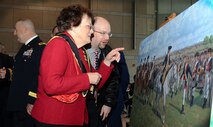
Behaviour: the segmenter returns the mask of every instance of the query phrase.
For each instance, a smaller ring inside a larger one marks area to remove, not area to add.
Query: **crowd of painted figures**
[[[136,93],[139,94],[146,95],[144,99],[143,97],[144,103],[150,99],[150,95],[152,90],[156,91],[156,93],[160,93],[162,94],[166,93],[170,93],[171,97],[179,91],[183,93],[182,102],[182,106],[181,113],[184,113],[185,100],[188,99],[189,105],[192,107],[194,103],[194,98],[200,96],[201,100],[196,100],[196,104],[200,105],[203,109],[211,106],[213,93],[212,85],[213,79],[213,58],[212,54],[213,50],[210,48],[204,50],[196,52],[192,55],[184,55],[178,58],[174,56],[170,57],[170,53],[167,54],[164,61],[155,60],[154,56],[150,61],[149,56],[145,58],[137,69],[136,82],[136,88],[137,86]],[[170,81],[166,84],[167,77]],[[173,71],[173,74],[168,72]],[[166,87],[163,85],[167,85]]]

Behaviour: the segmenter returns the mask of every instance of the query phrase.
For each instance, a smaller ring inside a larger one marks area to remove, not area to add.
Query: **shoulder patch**
[[[43,42],[39,42],[41,43],[38,43],[38,45],[45,45],[47,44]]]

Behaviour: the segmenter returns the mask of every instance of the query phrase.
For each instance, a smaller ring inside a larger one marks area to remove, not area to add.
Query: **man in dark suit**
[[[105,127],[107,124],[109,116],[110,118],[110,113],[115,106],[116,104],[116,100],[118,92],[119,80],[119,73],[117,67],[116,62],[111,63],[115,66],[109,78],[102,88],[98,90],[98,95],[96,105],[95,102],[91,99],[87,99],[87,106],[89,114],[89,127]],[[94,36],[91,40],[91,48],[87,50],[88,52],[89,57],[91,61],[92,66],[96,69],[98,69],[101,61],[105,58],[105,56],[113,49],[107,45],[112,34],[111,35],[111,30],[109,22],[105,19],[101,17],[95,17],[94,30]]]
[[[10,78],[12,74],[13,62],[13,58],[8,55],[4,54],[2,50],[3,50],[4,46],[1,42],[0,44],[0,99],[1,103],[0,108],[0,126],[3,127],[8,127],[10,126],[9,117],[9,113],[8,113],[6,108],[7,106],[7,101],[10,85],[11,81]],[[6,74],[8,75],[5,75]]]
[[[13,116],[13,123],[14,127],[34,127],[34,121],[31,116],[31,111],[33,107],[34,102],[36,98],[37,87],[38,81],[39,67],[41,55],[45,45],[36,33],[35,30],[33,22],[29,19],[21,19],[16,22],[15,28],[14,35],[17,36],[19,42],[23,44],[22,46],[16,55],[14,64],[12,80],[8,100],[8,110],[12,112]]]
[[[120,127],[122,126],[121,121],[121,113],[123,109],[124,103],[124,98],[126,89],[129,82],[129,75],[128,71],[123,52],[119,53],[121,54],[119,63],[114,63],[115,68],[112,72],[109,78],[104,86],[99,90],[98,95],[97,104],[98,112],[101,117],[99,117],[99,127],[105,127],[106,125],[109,127]],[[95,17],[94,28],[94,37],[93,37],[91,42],[92,48],[88,50],[89,56],[90,54],[91,61],[95,61],[94,56],[91,55],[94,50],[98,50],[99,52],[99,60],[101,60],[111,51],[111,47],[108,44],[109,40],[112,35],[111,32],[111,28],[110,24],[105,18],[101,17]]]

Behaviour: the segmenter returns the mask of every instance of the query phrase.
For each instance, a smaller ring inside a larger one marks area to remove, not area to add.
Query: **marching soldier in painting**
[[[183,87],[183,96],[182,105],[181,114],[184,114],[184,107],[186,95],[187,90],[189,85],[188,86],[189,74],[192,78],[191,66],[190,68],[189,61],[189,57],[188,56],[184,56],[184,61],[183,72],[181,76],[181,79],[184,81],[183,84],[184,82]]]
[[[202,107],[203,108],[207,107],[206,106],[207,101],[209,100],[209,104],[211,105],[212,101],[212,91],[211,93],[212,89],[213,75],[213,67],[212,69],[213,65],[212,52],[213,51],[210,47],[208,50],[208,57],[207,62],[205,68],[205,73],[206,71],[205,76],[205,77],[204,94],[203,92],[204,96],[203,94],[204,98],[204,101]]]
[[[193,77],[194,83],[191,87],[191,95],[190,106],[192,107],[194,102],[194,98],[195,94],[194,96],[195,92],[195,89],[197,86],[199,82],[199,76],[201,64],[200,56],[199,52],[196,52],[195,55],[195,60],[196,58],[195,63],[192,75]]]
[[[201,59],[201,64],[199,70],[198,68],[199,80],[197,88],[201,89],[200,90],[200,92],[199,92],[201,96],[203,93],[203,88],[205,84],[205,69],[207,60],[206,56],[207,58],[206,53],[206,51],[203,52],[202,51],[200,55]]]

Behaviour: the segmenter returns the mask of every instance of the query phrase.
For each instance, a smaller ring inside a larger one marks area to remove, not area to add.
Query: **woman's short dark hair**
[[[71,28],[71,27],[80,25],[82,18],[83,14],[85,14],[92,19],[92,23],[93,21],[93,16],[92,12],[88,9],[78,4],[74,5],[72,5],[67,7],[63,9],[62,10],[59,15],[56,21],[56,23],[58,27],[60,32],[63,32]]]

